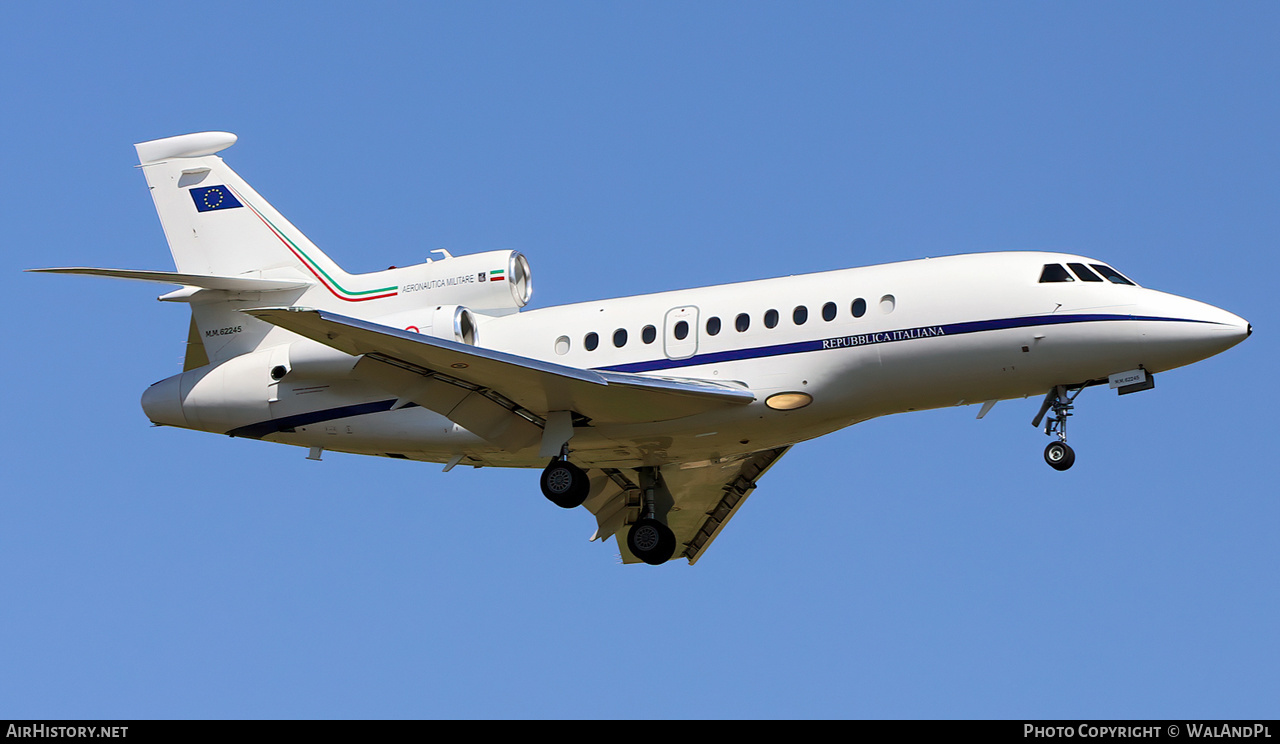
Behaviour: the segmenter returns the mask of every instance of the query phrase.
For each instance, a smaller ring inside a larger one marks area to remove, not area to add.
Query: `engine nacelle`
[[[474,312],[466,307],[458,305],[441,305],[397,313],[375,319],[379,324],[470,345],[476,345],[478,341],[478,323]]]
[[[448,258],[400,270],[407,273],[399,287],[401,303],[408,302],[424,308],[453,305],[466,307],[483,314],[498,315],[516,311],[527,304],[531,296],[531,275],[527,259],[517,251],[491,251],[482,253]]]

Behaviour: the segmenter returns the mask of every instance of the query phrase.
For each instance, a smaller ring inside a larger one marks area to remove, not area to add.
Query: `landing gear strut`
[[[630,527],[627,538],[627,546],[631,553],[644,562],[653,565],[660,565],[666,562],[673,556],[676,546],[676,539],[673,532],[657,515],[657,499],[655,493],[658,486],[656,469],[649,468],[641,470],[642,490],[642,517]]]
[[[1038,427],[1048,411],[1053,410],[1045,423],[1044,430],[1045,434],[1051,436],[1056,435],[1058,440],[1047,445],[1044,452],[1044,458],[1047,464],[1059,471],[1065,471],[1073,465],[1075,460],[1075,453],[1067,443],[1066,422],[1071,415],[1074,400],[1083,389],[1083,386],[1071,387],[1058,385],[1048,393],[1037,416],[1033,421],[1033,425]]]
[[[585,472],[567,460],[567,447],[565,447],[561,455],[550,462],[541,475],[540,483],[543,495],[558,506],[568,509],[575,508],[583,503],[588,495],[590,487],[589,478]]]

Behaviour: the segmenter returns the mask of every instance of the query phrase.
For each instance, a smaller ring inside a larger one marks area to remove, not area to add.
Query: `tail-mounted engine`
[[[470,345],[476,345],[478,337],[478,324],[474,313],[468,308],[457,305],[444,305],[422,311],[412,311],[405,315],[416,315],[420,319],[417,325],[410,323],[404,326],[407,330]]]
[[[380,324],[472,345],[478,344],[479,315],[500,316],[516,312],[527,303],[531,295],[530,269],[526,258],[517,251],[493,251],[443,259],[396,271],[403,273],[398,296],[385,304],[395,308],[392,312],[369,318]]]
[[[410,275],[403,278],[399,288],[402,300],[421,308],[432,308],[458,304],[487,315],[502,315],[517,311],[529,301],[531,294],[531,279],[528,260],[517,251],[491,251],[477,254],[445,258],[403,270]]]

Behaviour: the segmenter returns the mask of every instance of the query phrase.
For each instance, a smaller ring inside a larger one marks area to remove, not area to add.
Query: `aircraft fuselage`
[[[484,318],[478,327],[478,346],[578,368],[740,383],[757,396],[749,405],[644,424],[597,425],[579,420],[570,443],[574,460],[591,467],[631,467],[725,460],[810,439],[867,419],[895,413],[1040,395],[1055,386],[1084,384],[1137,368],[1154,374],[1203,359],[1238,343],[1251,331],[1245,320],[1213,306],[1130,284],[1107,281],[1040,281],[1044,265],[1101,262],[1068,254],[1023,252],[962,255],[581,303]],[[538,467],[546,463],[536,444],[516,451],[504,450],[466,431],[441,414],[405,402],[350,374],[354,357],[304,339],[240,356],[157,383],[142,399],[149,418],[159,423],[329,450],[446,462],[460,455],[471,465]],[[289,372],[276,381],[270,371],[284,364]],[[808,404],[790,411],[775,408],[810,399]]]

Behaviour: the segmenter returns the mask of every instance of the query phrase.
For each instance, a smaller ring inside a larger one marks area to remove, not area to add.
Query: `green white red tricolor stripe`
[[[250,202],[233,189],[231,189],[237,198],[252,210],[255,214],[271,231],[335,297],[350,302],[357,302],[398,296],[399,286],[392,286],[368,290],[349,290],[343,287],[297,245],[268,219]]]

